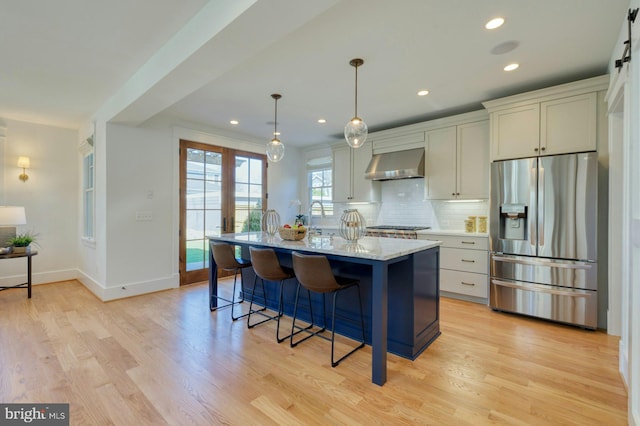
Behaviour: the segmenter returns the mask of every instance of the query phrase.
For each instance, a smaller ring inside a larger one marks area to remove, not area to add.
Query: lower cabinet
[[[484,304],[488,303],[489,262],[488,237],[471,234],[451,235],[453,234],[420,233],[418,239],[439,240],[443,242],[440,251],[440,295]]]

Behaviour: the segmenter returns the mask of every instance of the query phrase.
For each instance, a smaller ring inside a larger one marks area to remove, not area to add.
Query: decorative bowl
[[[307,232],[307,228],[302,228],[294,227],[290,228],[280,227],[278,230],[280,236],[283,240],[287,240],[296,241],[301,240],[305,237]]]

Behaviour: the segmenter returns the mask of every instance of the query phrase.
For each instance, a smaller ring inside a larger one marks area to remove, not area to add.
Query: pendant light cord
[[[277,104],[278,100],[279,99],[275,98],[275,107],[274,126],[274,133],[273,137],[277,139]]]
[[[358,65],[357,65],[353,68],[355,68],[355,117],[358,117],[357,111],[358,99]]]

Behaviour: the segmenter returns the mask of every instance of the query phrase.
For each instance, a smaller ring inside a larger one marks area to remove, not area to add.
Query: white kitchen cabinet
[[[380,188],[379,183],[374,181],[365,179],[365,172],[372,157],[372,145],[366,142],[362,147],[355,149],[351,148],[346,144],[343,146],[333,148],[333,202],[370,202],[379,201],[380,195]]]
[[[426,171],[426,197],[430,199],[484,199],[489,198],[489,180],[490,172],[489,149],[489,120],[475,122],[446,127],[426,132]]]
[[[600,77],[486,102],[484,104],[490,113],[491,129],[491,161],[590,151],[597,150],[597,126],[598,108],[603,108],[603,105],[598,105],[598,91],[606,88],[606,79]]]
[[[489,264],[488,237],[484,236],[462,234],[458,235],[446,234],[439,234],[435,232],[419,233],[418,239],[439,240],[443,242],[440,248],[440,289],[441,295],[485,304],[488,302]]]

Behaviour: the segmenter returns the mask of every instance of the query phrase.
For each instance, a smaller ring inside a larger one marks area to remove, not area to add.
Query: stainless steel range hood
[[[424,177],[425,152],[424,148],[406,150],[373,155],[365,173],[365,178],[372,180],[390,180],[395,179],[418,178]]]

